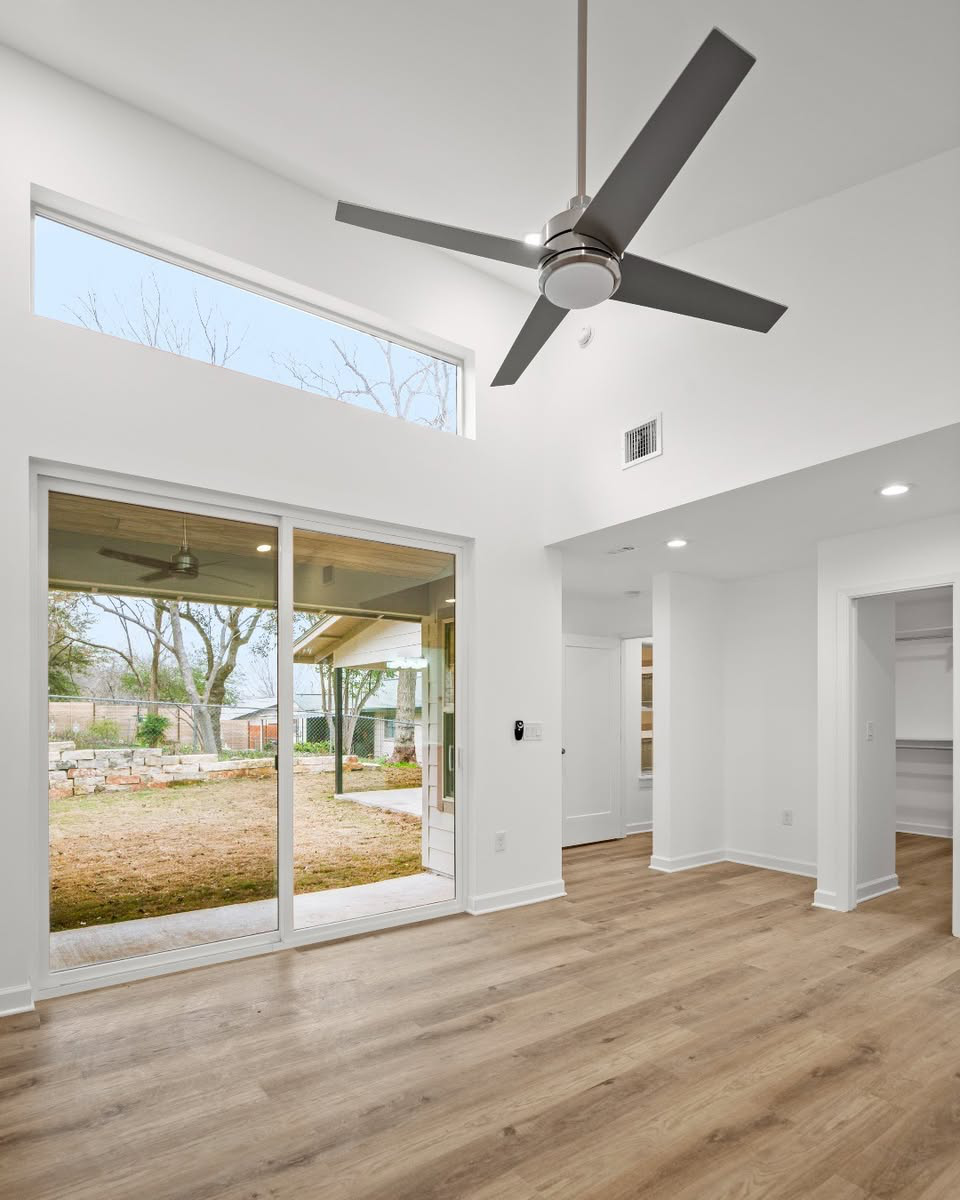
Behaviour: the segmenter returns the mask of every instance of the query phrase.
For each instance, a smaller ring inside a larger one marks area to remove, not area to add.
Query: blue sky
[[[38,215],[34,223],[35,251],[34,305],[36,314],[75,324],[89,324],[89,314],[81,321],[84,300],[94,293],[105,331],[139,341],[123,328],[125,319],[139,318],[142,286],[152,309],[160,298],[160,344],[169,349],[179,333],[189,333],[189,343],[174,351],[209,362],[208,350],[197,313],[198,306],[221,339],[228,324],[231,344],[240,346],[227,363],[228,368],[300,388],[300,383],[283,364],[290,358],[325,377],[336,376],[345,386],[358,387],[357,378],[344,366],[332,343],[336,339],[370,382],[377,397],[393,415],[395,409],[387,382],[388,372],[383,352],[371,335],[109,241]],[[403,380],[415,374],[424,362],[437,361],[392,342],[390,352],[396,378]],[[407,420],[435,424],[439,406],[434,390],[412,398]],[[440,369],[449,375],[449,401],[444,429],[456,432],[456,369],[445,363]],[[380,412],[375,399],[358,395],[349,402]],[[313,374],[308,374],[309,390],[331,394]]]

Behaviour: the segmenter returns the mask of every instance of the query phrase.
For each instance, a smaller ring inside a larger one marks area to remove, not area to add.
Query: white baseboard
[[[566,895],[564,881],[560,879],[539,884],[469,897],[466,904],[466,911],[474,916],[560,898]]]
[[[629,836],[635,834],[652,832],[653,826],[652,820],[625,824],[625,835]]]
[[[899,889],[899,880],[896,874],[885,876],[856,885],[856,898],[858,903],[872,899]]]
[[[721,850],[715,850],[671,858],[652,855],[649,864],[650,869],[668,873],[672,873],[692,869],[725,861],[725,853]]]
[[[29,984],[0,989],[0,1018],[34,1010],[33,990]]]
[[[781,858],[747,851],[727,850],[724,855],[728,861],[775,871],[816,878],[817,874],[817,868],[815,863]]]
[[[948,826],[940,826],[920,823],[898,822],[896,826],[896,832],[952,839],[952,828]]]

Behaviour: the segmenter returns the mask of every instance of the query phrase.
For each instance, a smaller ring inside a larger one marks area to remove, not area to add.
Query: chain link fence
[[[276,707],[249,711],[240,706],[198,705],[182,702],[53,695],[48,698],[48,737],[50,741],[70,740],[79,748],[117,748],[147,744],[147,739],[182,752],[219,752],[224,757],[258,752],[268,754],[277,752],[278,722]],[[396,721],[391,716],[343,714],[344,756],[354,755],[365,761],[391,757],[394,746]],[[335,739],[335,714],[320,709],[298,707],[295,717],[294,742],[300,753],[332,753]],[[419,722],[416,731],[417,756],[422,760],[422,740]]]

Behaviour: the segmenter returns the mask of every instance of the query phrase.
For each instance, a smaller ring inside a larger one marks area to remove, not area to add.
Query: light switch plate
[[[543,734],[543,725],[539,722],[527,722],[525,726],[525,740],[542,740]]]

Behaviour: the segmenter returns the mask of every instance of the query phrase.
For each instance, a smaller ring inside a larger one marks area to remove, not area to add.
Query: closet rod
[[[952,627],[943,627],[924,630],[918,630],[909,632],[899,633],[895,635],[895,641],[902,641],[944,639],[952,639],[953,635]]]

